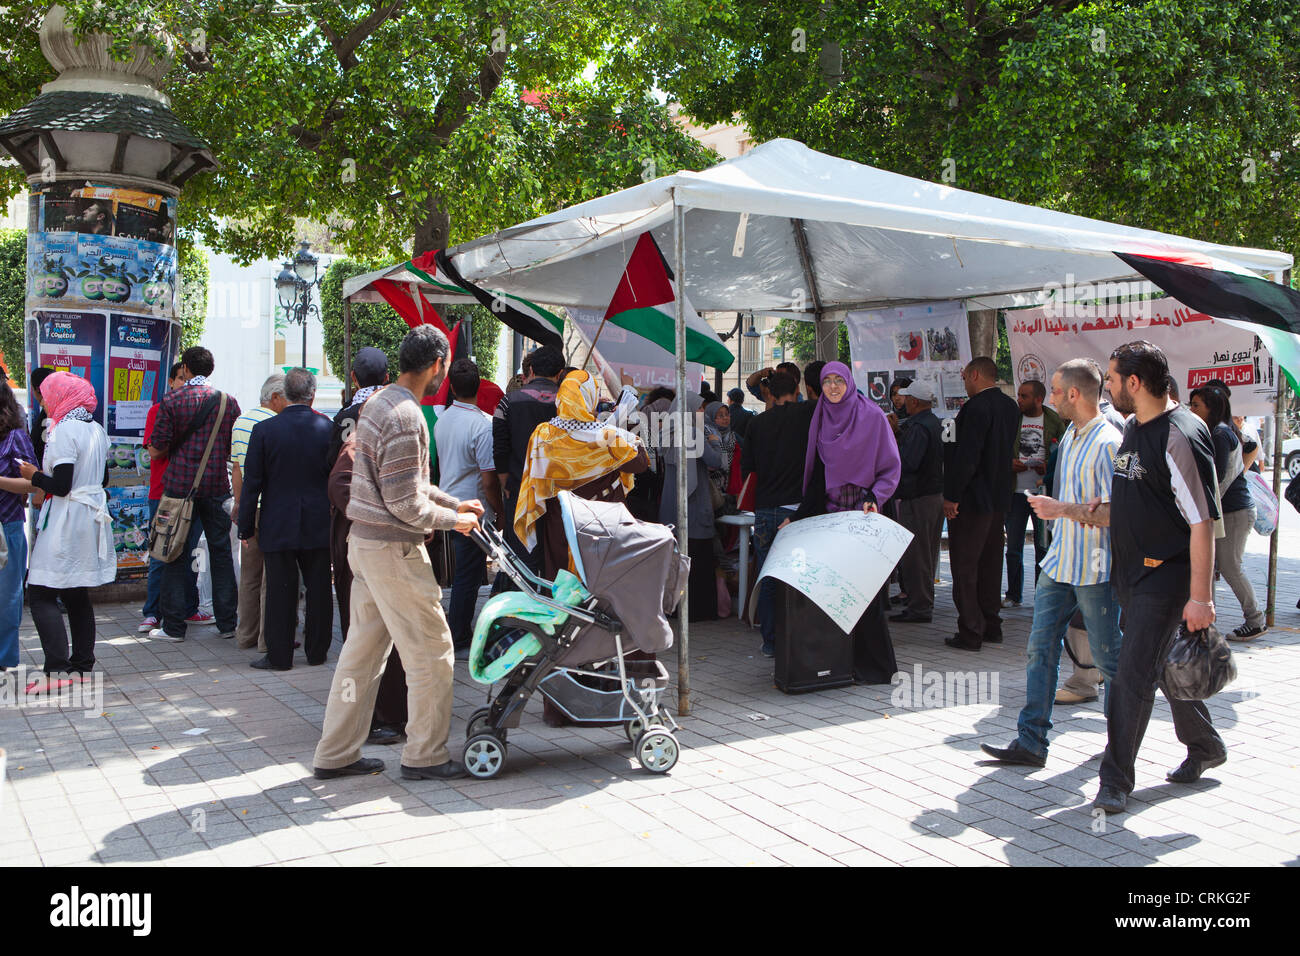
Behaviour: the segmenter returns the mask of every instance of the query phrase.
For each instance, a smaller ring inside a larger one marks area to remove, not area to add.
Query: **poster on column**
[[[169,362],[168,347],[171,322],[164,318],[111,313],[109,325],[107,430],[111,438],[129,438],[142,439],[148,410],[164,395],[166,373],[163,368]]]
[[[1191,390],[1216,377],[1229,386],[1234,414],[1246,416],[1271,415],[1280,370],[1258,335],[1194,310],[1171,297],[1109,306],[1068,303],[1006,312],[1006,320],[1015,386],[1035,378],[1049,387],[1052,370],[1071,358],[1091,357],[1105,368],[1111,353],[1119,345],[1144,338],[1164,350],[1183,402],[1187,401]]]
[[[603,311],[567,308],[568,314],[583,337],[583,346],[578,360],[585,356],[587,348],[599,332],[595,353],[595,358],[607,383],[612,378],[617,383],[621,371],[632,377],[635,389],[645,391],[660,385],[675,389],[676,375],[674,354],[665,350],[655,343],[615,325],[607,322],[601,330]],[[704,374],[704,368],[700,363],[688,362],[686,368],[688,387],[697,391]]]
[[[28,297],[30,306],[73,307],[83,302],[121,305],[159,312],[174,312],[177,283],[177,254],[174,244],[176,199],[159,194],[81,182],[60,182],[49,185],[32,195],[35,226],[28,234]]]
[[[945,301],[907,306],[892,309],[848,312],[846,320],[855,383],[860,390],[887,412],[894,411],[889,399],[890,387],[898,380],[922,380],[932,387],[936,396],[935,413],[941,417],[954,416],[967,398],[960,372],[972,357],[965,305],[960,301]]]
[[[95,420],[103,425],[105,421],[104,367],[106,322],[106,314],[98,312],[75,312],[36,310],[32,315],[36,337],[36,365],[73,373],[87,379],[95,389],[97,404],[94,414]],[[35,406],[35,396],[32,392],[30,402]]]

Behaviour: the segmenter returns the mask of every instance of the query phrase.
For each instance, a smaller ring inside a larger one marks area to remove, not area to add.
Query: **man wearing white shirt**
[[[494,463],[492,419],[474,404],[481,381],[478,368],[472,360],[463,358],[453,362],[448,376],[455,401],[438,415],[434,430],[439,470],[439,487],[448,494],[461,500],[479,499],[491,510],[484,520],[503,513],[500,484]],[[448,620],[457,656],[467,655],[472,638],[473,618],[479,588],[485,574],[485,554],[468,536],[458,535],[453,539],[455,566]]]

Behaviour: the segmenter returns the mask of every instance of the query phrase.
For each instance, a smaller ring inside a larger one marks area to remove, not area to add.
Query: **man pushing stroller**
[[[452,708],[454,654],[451,634],[441,606],[441,595],[423,542],[435,530],[456,530],[467,534],[476,528],[483,508],[477,500],[457,501],[430,483],[429,432],[419,405],[421,397],[436,393],[450,362],[448,340],[435,326],[423,325],[408,333],[399,347],[399,378],[364,404],[355,432],[356,453],[347,518],[352,522],[347,553],[353,576],[348,637],[338,661],[327,704],[322,735],[314,755],[314,774],[320,779],[382,772],[383,760],[361,757],[385,660],[392,645],[398,646],[407,676],[409,716],[400,772],[404,779],[454,779],[466,775],[463,766],[451,758],[447,745]]]

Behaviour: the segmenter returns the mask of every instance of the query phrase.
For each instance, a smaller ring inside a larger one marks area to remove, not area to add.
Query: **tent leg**
[[[1278,365],[1278,385],[1275,405],[1273,447],[1273,494],[1280,503],[1283,499],[1281,489],[1283,407],[1288,389],[1286,376]],[[1275,623],[1277,570],[1281,519],[1279,514],[1279,523],[1270,537],[1266,595],[1266,625],[1271,628]],[[1287,269],[1282,276],[1280,282],[1289,287],[1291,279],[1291,270]]]
[[[676,392],[679,411],[674,427],[676,431],[678,463],[677,474],[677,531],[679,548],[684,555],[689,552],[687,470],[685,431],[686,413],[686,335],[685,312],[684,239],[684,209],[676,203],[674,194],[674,269],[677,291],[675,304],[676,316]],[[689,585],[679,606],[678,681],[678,713],[687,717],[691,710],[689,675]]]
[[[346,409],[350,403],[352,388],[352,358],[351,337],[352,321],[350,300],[344,299],[343,303],[344,323],[344,370],[343,405]]]

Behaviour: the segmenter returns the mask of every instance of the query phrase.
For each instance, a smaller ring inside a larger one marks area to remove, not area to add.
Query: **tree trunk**
[[[440,205],[440,197],[433,197],[428,201],[426,217],[416,228],[414,240],[413,257],[428,252],[446,248],[449,236],[450,216]]]
[[[968,313],[970,345],[973,357],[987,356],[996,360],[997,354],[997,310],[972,310]]]

